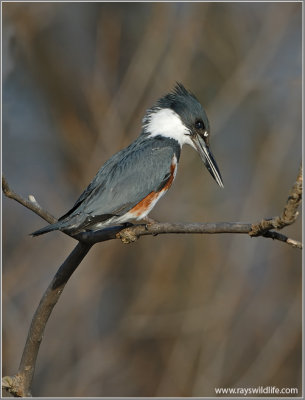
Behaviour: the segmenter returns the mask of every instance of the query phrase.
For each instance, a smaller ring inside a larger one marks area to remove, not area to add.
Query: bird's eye
[[[199,120],[195,122],[195,128],[199,130],[201,130],[205,129],[205,126],[202,120]]]

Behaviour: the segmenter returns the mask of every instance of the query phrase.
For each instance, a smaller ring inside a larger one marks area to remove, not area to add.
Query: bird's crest
[[[164,108],[168,108],[173,109],[177,103],[183,104],[188,98],[190,102],[195,100],[194,99],[198,102],[196,98],[193,93],[186,89],[182,83],[176,82],[175,86],[170,92],[158,99],[156,103],[152,107],[148,109],[142,121],[142,126],[143,128],[142,133],[147,133],[147,128],[151,119],[152,115]]]

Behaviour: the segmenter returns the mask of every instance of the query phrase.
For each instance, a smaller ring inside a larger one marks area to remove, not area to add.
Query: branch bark
[[[302,248],[302,243],[273,230],[282,228],[293,223],[297,218],[298,214],[297,210],[302,200],[302,165],[281,215],[270,219],[264,219],[260,222],[255,224],[238,222],[202,223],[158,223],[123,226],[117,226],[93,232],[85,232],[71,237],[79,241],[74,249],[58,270],[45,292],[33,317],[17,374],[13,376],[4,377],[2,381],[2,389],[16,397],[22,397],[31,396],[31,387],[37,358],[44,331],[49,317],[70,277],[95,243],[113,239],[119,239],[124,243],[131,243],[143,236],[148,235],[192,233],[202,234],[233,233],[248,234],[252,237],[261,236],[278,240],[297,248]],[[28,201],[11,190],[7,182],[3,176],[2,181],[2,192],[8,197],[15,200],[38,215],[49,223],[53,223],[58,220],[41,207],[31,194]]]

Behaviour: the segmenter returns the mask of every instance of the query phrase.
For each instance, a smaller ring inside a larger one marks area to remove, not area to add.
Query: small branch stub
[[[5,390],[9,393],[14,397],[20,397],[31,396],[31,393],[25,393],[24,390],[24,380],[22,376],[18,374],[17,375],[11,376],[6,376],[2,378],[2,388],[3,392]]]
[[[121,239],[122,243],[127,244],[128,244],[132,243],[138,240],[139,236],[130,228],[127,228],[117,233],[116,236],[119,239]]]

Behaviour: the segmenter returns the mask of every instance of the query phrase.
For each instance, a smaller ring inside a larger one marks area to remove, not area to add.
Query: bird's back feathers
[[[102,166],[93,180],[79,198],[71,209],[59,219],[57,223],[50,225],[35,232],[31,235],[36,236],[58,229],[70,233],[77,233],[85,229],[89,229],[98,223],[104,222],[107,226],[107,220],[114,216],[118,217],[123,215],[135,206],[150,193],[154,191],[160,191],[169,179],[171,168],[171,164],[174,154],[179,161],[180,153],[180,146],[175,140],[167,139],[161,136],[151,139],[141,135],[129,146],[114,155]]]

